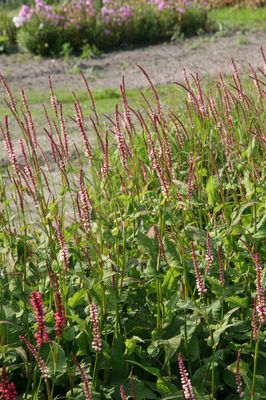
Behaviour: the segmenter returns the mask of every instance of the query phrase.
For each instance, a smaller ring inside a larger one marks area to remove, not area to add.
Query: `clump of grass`
[[[0,126],[7,154],[1,173],[1,208],[0,212],[1,272],[0,336],[2,349],[0,360],[4,373],[0,389],[9,388],[25,398],[44,397],[48,399],[132,398],[219,399],[241,398],[254,400],[263,394],[265,339],[264,263],[266,258],[265,235],[265,136],[266,56],[261,48],[262,60],[261,67],[256,69],[251,66],[248,83],[239,76],[236,62],[232,60],[232,77],[225,80],[223,76],[212,87],[204,88],[197,73],[189,75],[184,70],[184,83],[176,82],[178,111],[166,110],[148,73],[140,67],[150,86],[153,97],[142,92],[142,105],[133,108],[127,95],[125,80],[120,85],[120,96],[112,117],[101,118],[87,80],[83,78],[89,101],[85,107],[73,92],[73,111],[66,114],[50,78],[51,104],[44,105],[46,144],[40,142],[39,131],[25,92],[18,101],[1,75],[1,81],[7,94],[5,101],[10,117],[5,116]],[[14,141],[10,125],[12,119],[21,133],[18,146]],[[81,141],[72,140],[72,131],[79,132]]]

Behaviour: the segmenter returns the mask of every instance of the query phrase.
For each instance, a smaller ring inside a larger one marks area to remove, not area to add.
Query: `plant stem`
[[[254,359],[253,372],[252,385],[251,396],[251,400],[254,400],[255,396],[256,384],[256,380],[257,362],[259,346],[259,338],[261,326],[259,326],[258,330],[257,339],[255,347]]]

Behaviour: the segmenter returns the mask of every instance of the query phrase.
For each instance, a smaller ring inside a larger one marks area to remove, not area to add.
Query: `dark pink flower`
[[[44,308],[42,299],[41,294],[37,291],[35,291],[31,293],[30,298],[30,303],[33,307],[36,320],[37,324],[37,331],[34,335],[36,339],[37,343],[37,347],[40,348],[43,343],[45,343],[49,342],[49,338],[46,329],[44,317]]]
[[[121,400],[126,400],[126,396],[124,386],[122,383],[120,386],[120,392]]]
[[[16,391],[15,386],[13,382],[9,383],[7,377],[6,372],[4,367],[2,370],[2,375],[0,381],[0,400],[16,400]]]
[[[60,292],[59,288],[58,286],[55,295],[56,311],[54,314],[55,321],[56,327],[56,338],[60,336],[63,329],[66,325],[66,317],[62,301],[61,293]]]

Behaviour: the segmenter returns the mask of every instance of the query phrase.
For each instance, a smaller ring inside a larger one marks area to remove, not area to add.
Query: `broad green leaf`
[[[219,197],[218,191],[219,187],[218,181],[216,177],[212,176],[210,176],[207,183],[206,187],[206,191],[208,198],[208,204],[212,206],[214,206],[217,201],[218,201]]]
[[[242,298],[238,296],[230,296],[225,298],[225,301],[233,305],[233,306],[237,306],[241,308],[247,308],[248,306],[248,299],[246,298]]]
[[[84,303],[85,297],[87,296],[88,290],[85,288],[83,288],[79,290],[68,300],[68,303],[71,308],[75,308],[75,307],[80,305]]]

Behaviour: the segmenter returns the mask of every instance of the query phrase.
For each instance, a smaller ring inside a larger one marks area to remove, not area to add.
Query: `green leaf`
[[[88,351],[89,339],[88,333],[86,331],[82,331],[76,336],[75,341],[76,345],[78,348],[78,350],[77,355],[78,355],[82,356],[87,355]]]
[[[73,295],[68,301],[68,303],[71,308],[75,308],[75,307],[80,305],[84,303],[85,297],[87,296],[87,292],[88,292],[86,288],[82,288]]]
[[[228,296],[230,297],[226,297],[225,300],[226,301],[234,306],[236,306],[242,308],[247,308],[248,306],[248,299],[246,298],[242,298],[238,296]]]
[[[257,232],[252,236],[257,239],[261,239],[266,237],[266,214],[265,214],[258,224],[257,227]]]
[[[67,363],[65,353],[61,346],[59,344],[55,343],[54,342],[50,355],[50,359],[48,365],[47,365],[50,371],[53,371],[53,375],[59,377],[63,375],[64,375],[67,370]]]
[[[164,241],[164,245],[167,261],[170,266],[174,268],[180,268],[178,269],[182,272],[183,269],[180,262],[180,256],[177,250],[176,245],[173,241],[168,239],[169,238],[165,238]]]
[[[206,191],[208,198],[208,203],[209,205],[214,206],[217,201],[218,201],[219,197],[218,191],[219,187],[218,179],[216,177],[210,176],[207,183],[206,187]]]

